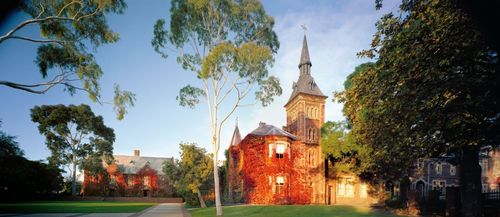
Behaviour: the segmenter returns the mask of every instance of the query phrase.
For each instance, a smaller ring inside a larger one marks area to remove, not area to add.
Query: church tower
[[[297,81],[293,83],[293,91],[288,101],[284,106],[286,110],[287,118],[285,130],[297,136],[300,142],[297,147],[302,154],[300,167],[303,168],[305,180],[307,180],[306,185],[310,186],[311,198],[310,202],[313,204],[326,204],[325,187],[326,182],[325,175],[325,162],[322,157],[321,146],[319,145],[320,137],[320,129],[324,121],[324,114],[326,97],[318,87],[311,74],[311,69],[312,65],[309,54],[306,36],[304,34],[303,43],[299,66],[299,77]]]
[[[315,82],[311,74],[311,69],[312,65],[309,54],[306,36],[304,34],[303,44],[299,66],[298,66],[300,73],[297,82],[293,82],[293,91],[288,101],[284,106],[286,110],[287,118],[286,130],[295,135],[304,143],[312,145],[319,145],[320,133],[320,128],[324,121],[324,113],[326,96],[324,95]]]

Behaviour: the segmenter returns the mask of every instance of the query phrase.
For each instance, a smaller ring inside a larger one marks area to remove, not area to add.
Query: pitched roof
[[[230,146],[234,146],[238,145],[241,141],[241,136],[239,130],[238,125],[236,124],[233,134],[230,144]]]
[[[308,48],[306,36],[304,34],[303,44],[299,66],[300,72],[299,79],[293,83],[293,90],[291,95],[288,101],[285,106],[297,96],[301,93],[316,96],[326,97],[319,88],[310,73],[310,68],[312,65],[310,60]]]
[[[265,123],[261,122],[260,121],[259,125],[260,126],[250,133],[250,135],[267,136],[269,135],[282,136],[288,137],[294,140],[298,140],[297,136],[294,135],[279,128],[272,125],[269,125]]]
[[[163,164],[164,161],[172,159],[172,158],[150,157],[137,156],[119,155],[114,155],[115,163],[119,166],[123,166],[124,171],[122,172],[125,174],[135,174],[140,170],[146,165],[148,164],[150,168],[156,170],[159,175],[164,175],[162,168]]]

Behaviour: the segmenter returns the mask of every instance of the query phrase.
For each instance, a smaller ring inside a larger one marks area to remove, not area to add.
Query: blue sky
[[[118,84],[124,89],[134,92],[137,98],[136,106],[130,109],[124,120],[117,121],[111,106],[92,103],[83,92],[72,96],[56,87],[44,95],[36,95],[6,87],[0,85],[0,118],[3,122],[1,130],[17,137],[18,142],[28,158],[34,160],[44,159],[50,154],[44,143],[44,137],[39,134],[37,127],[30,119],[30,109],[36,105],[51,104],[89,104],[97,115],[103,116],[107,126],[114,128],[116,136],[114,147],[114,154],[132,154],[134,149],[140,149],[143,156],[178,156],[178,143],[183,142],[195,142],[210,150],[210,137],[206,106],[201,105],[193,110],[179,106],[175,99],[179,89],[188,84],[196,83],[195,75],[183,70],[176,63],[174,58],[163,59],[154,52],[150,44],[154,22],[160,18],[168,19],[169,15],[170,2],[165,0],[128,1],[128,7],[123,15],[109,15],[108,19],[110,27],[121,35],[119,42],[99,47],[94,54],[104,73],[101,80],[103,99],[112,99],[114,82]],[[244,136],[258,126],[258,122],[262,121],[277,126],[283,126],[285,122],[284,104],[290,95],[292,82],[298,78],[298,65],[303,34],[300,25],[305,24],[308,28],[307,35],[312,65],[312,74],[322,91],[327,95],[326,120],[343,120],[341,111],[342,105],[331,102],[332,92],[341,90],[345,77],[353,71],[355,66],[368,60],[356,58],[356,52],[368,47],[375,29],[374,24],[385,11],[395,9],[395,1],[386,1],[382,11],[375,11],[374,0],[324,0],[320,1],[300,0],[289,1],[263,1],[266,11],[275,18],[275,27],[281,46],[275,57],[276,61],[270,73],[280,78],[284,94],[277,98],[271,106],[263,108],[259,105],[240,109],[225,128],[222,137],[223,149],[227,148],[234,125],[234,118],[238,117],[241,132]],[[0,79],[24,83],[41,81],[40,75],[34,62],[37,44],[11,40],[0,44]],[[4,34],[28,16],[18,13],[11,16],[0,28],[0,34]],[[36,26],[32,26],[19,32],[26,35],[38,35]]]

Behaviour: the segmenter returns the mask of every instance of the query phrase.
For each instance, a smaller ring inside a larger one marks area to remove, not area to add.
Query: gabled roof
[[[162,168],[164,160],[171,160],[172,158],[150,157],[137,156],[119,155],[114,155],[115,163],[119,166],[123,166],[124,171],[122,172],[125,174],[135,174],[144,167],[144,166],[149,165],[149,167],[155,170],[156,170],[159,175],[164,175]]]
[[[265,123],[261,122],[259,123],[259,127],[257,128],[248,135],[268,136],[272,135],[277,136],[284,136],[295,140],[299,139],[294,135],[279,128],[272,125],[269,125]]]

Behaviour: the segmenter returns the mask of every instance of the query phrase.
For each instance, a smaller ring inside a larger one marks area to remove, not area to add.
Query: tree
[[[66,106],[64,105],[51,105],[35,106],[31,111],[31,117],[33,122],[38,123],[39,132],[46,137],[46,144],[51,153],[49,161],[53,165],[72,165],[72,195],[76,195],[76,174],[77,166],[81,167],[86,163],[93,160],[98,159],[101,165],[103,160],[110,164],[112,159],[113,145],[115,138],[113,130],[105,125],[102,117],[94,114],[88,105],[81,105],[77,106],[73,105]]]
[[[180,145],[181,161],[172,159],[164,162],[163,169],[164,173],[167,174],[169,180],[178,191],[182,192],[187,192],[196,194],[202,208],[206,207],[205,203],[200,190],[200,187],[207,182],[212,174],[213,169],[212,158],[207,154],[205,149],[196,146],[196,144],[185,143]]]
[[[395,176],[405,174],[417,158],[456,155],[460,164],[461,202],[462,216],[481,216],[481,171],[478,161],[478,153],[481,147],[489,146],[496,147],[500,144],[500,101],[500,70],[498,58],[498,50],[491,46],[469,16],[454,1],[444,0],[431,1],[403,1],[400,6],[400,15],[386,14],[376,23],[377,31],[374,35],[370,49],[360,52],[359,55],[376,59],[376,63],[353,78],[353,85],[342,94],[340,101],[345,100],[345,112],[352,125],[352,130],[357,142],[371,149],[372,157],[378,164],[376,170]]]
[[[61,170],[57,168],[39,161],[31,161],[26,159],[23,152],[19,147],[14,136],[9,135],[2,131],[0,131],[0,168],[2,168],[0,171],[0,200],[11,201],[14,199],[30,199],[30,197],[37,195],[42,195],[53,194],[59,191],[62,186],[62,179]]]
[[[321,128],[321,139],[320,143],[324,157],[331,162],[334,167],[335,171],[333,172],[350,172],[354,170],[357,163],[357,159],[355,157],[359,151],[357,145],[351,139],[350,132],[348,131],[346,122],[339,121],[338,122],[326,121]]]
[[[104,1],[92,0],[64,0],[60,1],[42,0],[33,0],[29,1],[21,1],[20,8],[22,12],[28,14],[31,18],[21,22],[12,29],[0,36],[0,46],[4,41],[19,40],[28,43],[40,44],[38,48],[35,62],[39,68],[41,77],[46,81],[32,84],[16,83],[16,82],[0,80],[1,85],[35,94],[43,94],[56,86],[61,86],[72,95],[79,91],[85,91],[92,101],[102,103],[113,103],[118,119],[123,119],[127,106],[134,106],[135,96],[131,91],[121,91],[119,85],[115,84],[115,94],[113,102],[106,102],[102,100],[100,89],[100,79],[103,73],[92,54],[87,50],[90,45],[94,50],[102,44],[114,43],[118,41],[118,35],[109,28],[105,18],[105,13],[114,13],[121,14],[126,9],[125,0]],[[22,30],[31,25],[38,25],[40,32],[40,37],[35,37],[23,35]]]
[[[167,51],[178,51],[177,62],[186,70],[192,71],[200,81],[201,87],[188,85],[181,89],[177,98],[181,106],[192,108],[200,102],[206,103],[208,109],[214,169],[214,178],[216,202],[216,211],[218,216],[222,216],[218,169],[218,155],[220,148],[220,136],[223,126],[236,109],[247,104],[243,99],[256,88],[255,95],[256,100],[261,102],[263,106],[267,106],[273,101],[273,97],[282,93],[277,77],[268,76],[268,69],[274,61],[273,54],[277,52],[279,44],[276,34],[273,30],[274,23],[273,18],[266,14],[261,3],[256,0],[241,1],[229,0],[203,0],[199,1],[181,0],[172,0],[170,14],[170,27],[168,31],[165,27],[165,20],[161,19],[157,21],[154,27],[154,37],[152,41],[153,48],[163,57],[168,57]]]
[[[24,156],[24,152],[20,149],[17,142],[15,141],[16,137],[14,136],[9,135],[2,131],[0,131],[0,158],[2,158],[8,156]],[[0,119],[0,127],[2,126],[2,122]]]

